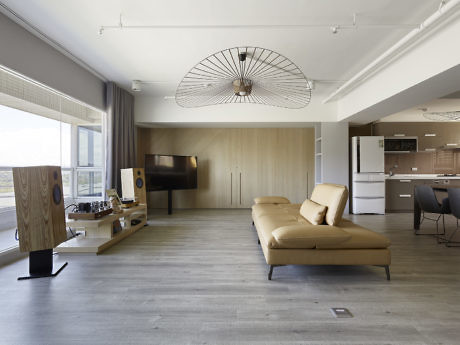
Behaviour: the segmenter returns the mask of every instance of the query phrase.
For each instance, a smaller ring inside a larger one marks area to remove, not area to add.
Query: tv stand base
[[[168,215],[171,215],[172,213],[172,190],[168,190]]]

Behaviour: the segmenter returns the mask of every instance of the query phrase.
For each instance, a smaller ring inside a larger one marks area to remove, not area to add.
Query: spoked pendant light
[[[211,105],[231,103],[252,103],[289,108],[303,108],[309,104],[311,96],[311,84],[299,68],[287,58],[271,50],[257,47],[236,47],[220,51],[207,57],[191,69],[185,76],[177,88],[175,99],[178,105],[185,107],[199,107]]]
[[[427,112],[423,113],[423,116],[428,119],[434,121],[460,121],[460,111],[449,111],[445,112]]]

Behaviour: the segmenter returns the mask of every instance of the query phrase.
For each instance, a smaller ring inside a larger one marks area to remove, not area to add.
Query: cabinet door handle
[[[232,172],[230,173],[231,185],[231,196],[230,194],[231,198],[231,206],[232,204],[232,198],[233,184]]]
[[[241,206],[242,200],[241,192],[242,190],[241,183],[242,179],[242,175],[240,171],[239,178],[239,202]]]
[[[411,195],[409,194],[400,194],[399,197],[402,198],[411,198]]]
[[[412,181],[410,180],[399,180],[399,182],[404,183],[409,183]]]

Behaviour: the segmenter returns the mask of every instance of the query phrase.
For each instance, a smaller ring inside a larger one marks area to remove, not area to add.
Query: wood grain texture
[[[146,194],[145,177],[144,168],[130,168],[126,169],[121,169],[122,196],[124,198],[130,199],[134,199],[141,204],[146,204],[147,201]],[[137,179],[141,179],[143,187],[139,188],[136,183]]]
[[[173,191],[173,208],[248,208],[252,205],[254,197],[262,195],[284,195],[294,202],[303,202],[314,185],[314,128],[265,128],[261,129],[247,128],[175,128],[147,129],[143,128],[138,131],[138,165],[143,166],[145,153],[189,155],[198,156],[198,190]],[[148,194],[149,208],[167,207],[167,192],[154,192]]]
[[[67,238],[65,226],[64,200],[62,190],[62,185],[61,168],[57,166],[40,166],[36,167],[21,167],[13,168],[13,176],[16,206],[17,225],[20,245],[20,250],[26,252],[53,248],[60,244]],[[57,205],[53,200],[53,189],[56,185],[59,187],[60,197],[60,201]]]
[[[85,236],[78,236],[67,241],[58,246],[55,250],[60,253],[100,253],[110,247],[142,228],[147,223],[147,206],[143,204],[127,209],[123,209],[122,213],[111,214],[99,219],[93,220],[80,219],[67,221],[67,226],[74,230],[85,230]],[[114,234],[114,222],[119,221],[123,224],[122,230]],[[131,221],[135,219],[141,222],[135,225],[131,225]]]
[[[460,296],[460,277],[457,273],[460,266],[460,249],[438,245],[433,237],[413,235],[411,214],[369,215],[349,216],[354,222],[388,236],[392,242],[392,280],[387,282],[382,268],[365,266],[288,266],[275,268],[272,281],[267,281],[267,267],[251,221],[250,211],[242,209],[214,210],[179,210],[169,217],[165,211],[154,210],[149,216],[149,225],[99,255],[55,255],[55,267],[66,260],[70,264],[57,278],[17,282],[16,277],[28,271],[28,260],[22,260],[0,269],[0,306],[0,344],[35,345],[39,344],[56,345],[182,344],[243,345],[340,345],[415,345],[458,344]],[[350,319],[335,319],[328,309],[332,307],[348,307],[355,317]],[[422,231],[433,231],[433,223],[422,223]],[[447,217],[448,231],[452,231],[454,224],[452,217]]]

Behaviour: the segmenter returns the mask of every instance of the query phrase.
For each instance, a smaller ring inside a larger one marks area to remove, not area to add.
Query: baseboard
[[[28,256],[28,252],[21,252],[19,251],[19,247],[13,247],[15,248],[10,248],[0,252],[0,266],[3,266],[11,263],[20,259],[24,258]]]

